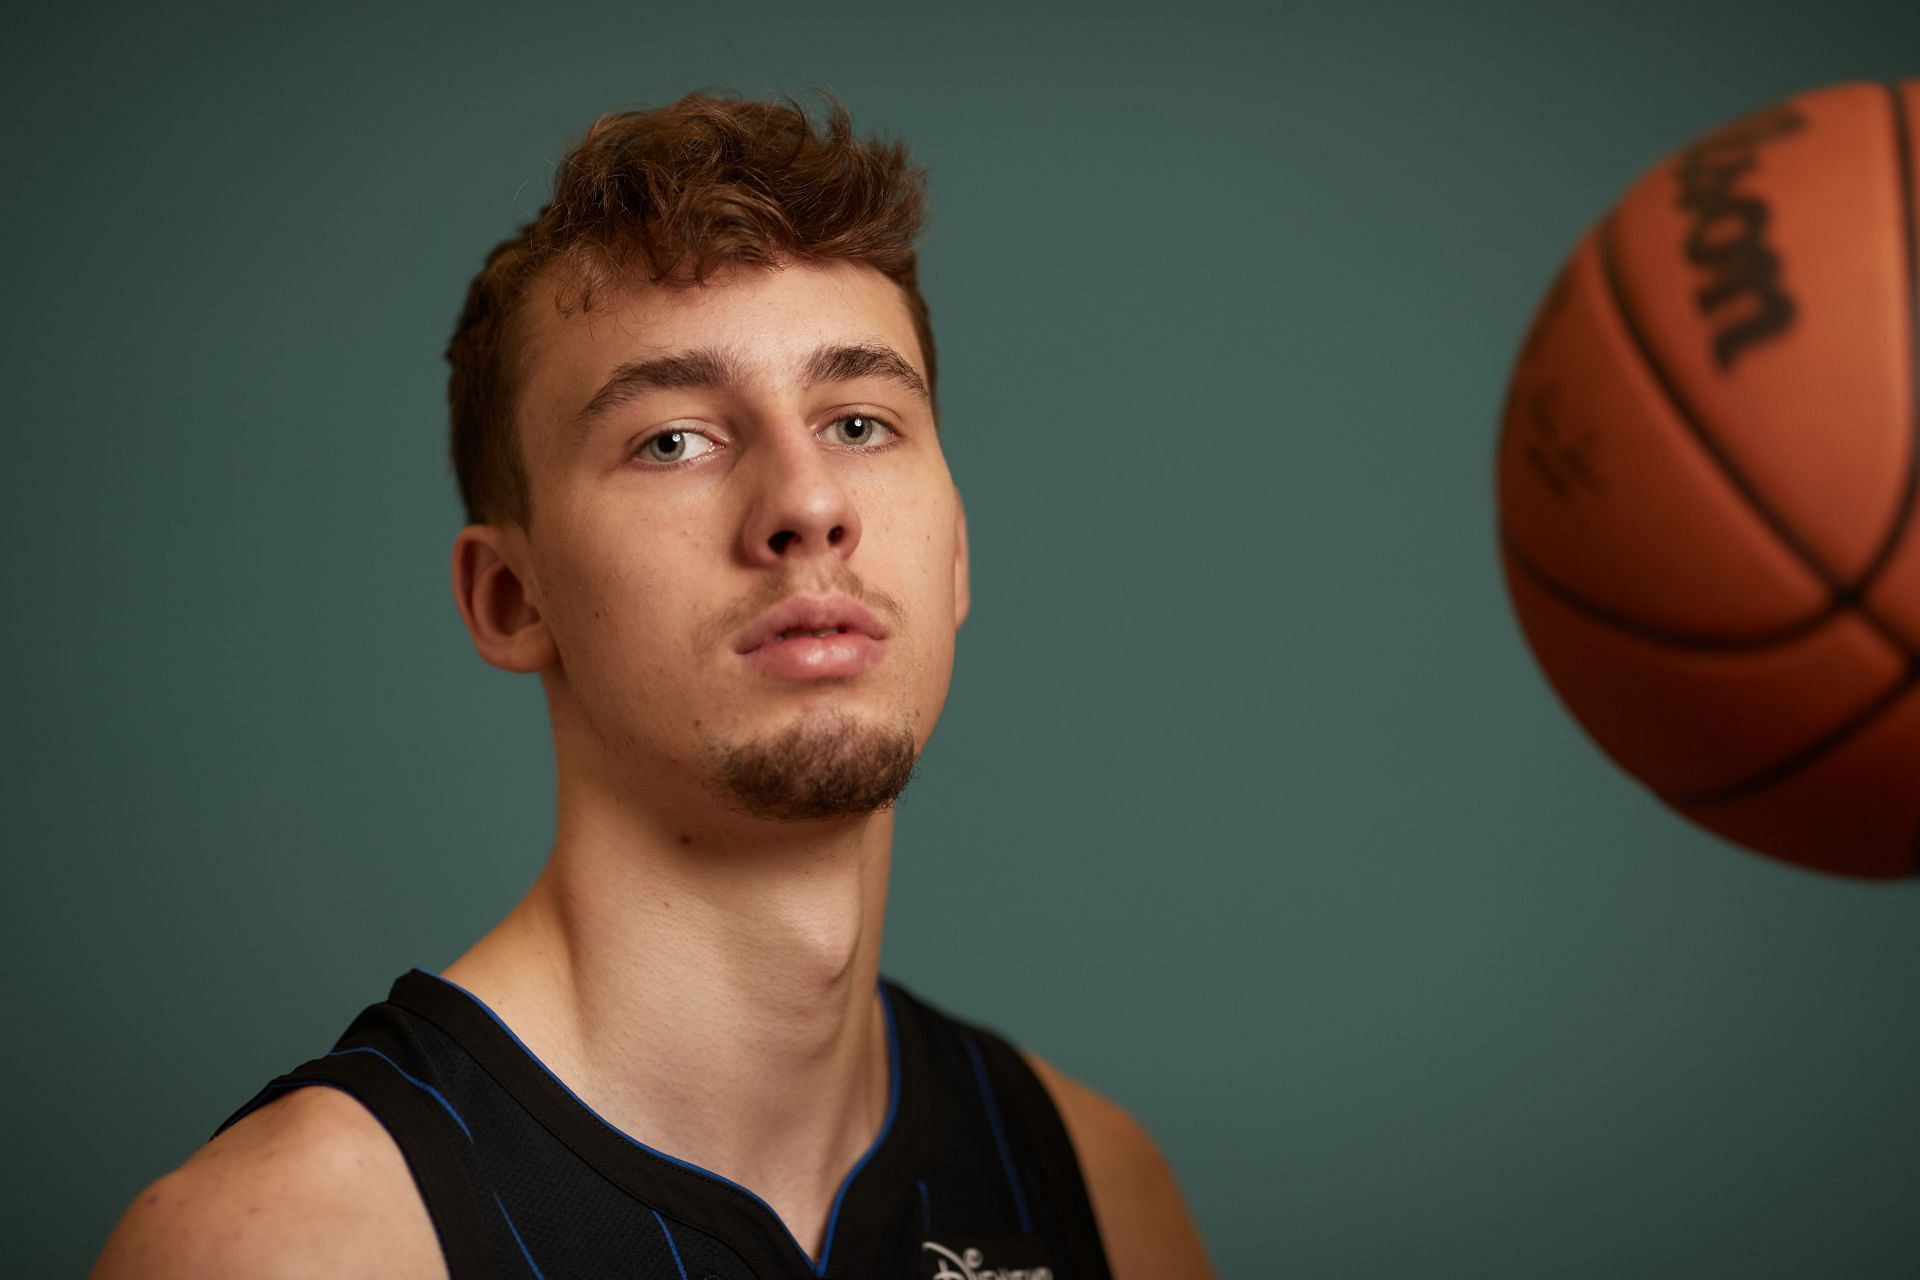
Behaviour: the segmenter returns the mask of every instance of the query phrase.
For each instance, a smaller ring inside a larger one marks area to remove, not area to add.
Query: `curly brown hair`
[[[470,523],[530,524],[531,494],[514,417],[524,358],[520,316],[534,278],[551,266],[565,269],[555,301],[562,314],[591,309],[605,287],[640,281],[677,287],[698,286],[721,267],[739,264],[770,266],[791,260],[849,260],[873,266],[903,290],[921,347],[930,391],[935,386],[936,356],[927,305],[918,288],[916,242],[925,215],[924,176],[900,142],[854,138],[849,112],[823,90],[828,115],[818,127],[791,95],[774,104],[709,92],[689,93],[665,108],[601,115],[558,166],[553,197],[516,235],[494,247],[472,281],[448,346],[451,462]]]

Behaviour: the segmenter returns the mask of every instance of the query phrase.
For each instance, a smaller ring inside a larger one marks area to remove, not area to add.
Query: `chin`
[[[814,708],[794,718],[783,727],[720,747],[714,762],[715,787],[732,808],[752,816],[778,821],[819,821],[868,815],[890,808],[913,778],[921,745],[911,718],[857,715],[842,708]]]

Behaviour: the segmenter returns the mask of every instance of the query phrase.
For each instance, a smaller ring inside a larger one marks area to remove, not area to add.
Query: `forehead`
[[[639,359],[698,350],[727,351],[746,384],[771,395],[805,382],[809,356],[824,346],[880,344],[901,353],[925,379],[925,362],[903,291],[874,268],[856,262],[728,267],[700,285],[671,287],[641,283],[605,286],[595,291],[590,309],[561,306],[578,298],[564,273],[542,273],[529,288],[522,310],[521,431],[531,451],[544,451],[617,366]]]

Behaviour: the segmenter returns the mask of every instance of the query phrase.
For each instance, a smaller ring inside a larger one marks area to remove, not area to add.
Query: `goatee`
[[[917,763],[915,738],[909,729],[887,730],[841,712],[806,717],[775,735],[724,749],[718,772],[720,788],[731,807],[756,818],[800,822],[871,814],[891,807],[912,779]]]

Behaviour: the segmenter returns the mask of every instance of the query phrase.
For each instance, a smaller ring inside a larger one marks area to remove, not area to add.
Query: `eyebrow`
[[[893,382],[924,402],[930,402],[930,395],[922,379],[909,362],[891,347],[877,342],[824,346],[815,350],[809,358],[803,373],[802,386],[808,388],[822,383],[851,381],[866,378],[876,378]]]
[[[577,447],[608,413],[648,392],[658,390],[725,389],[741,387],[746,380],[739,362],[720,349],[700,348],[620,364],[575,417],[571,434]],[[928,405],[932,400],[922,377],[902,355],[882,342],[825,345],[814,350],[804,361],[801,374],[803,389],[825,383],[874,378],[890,381]]]

